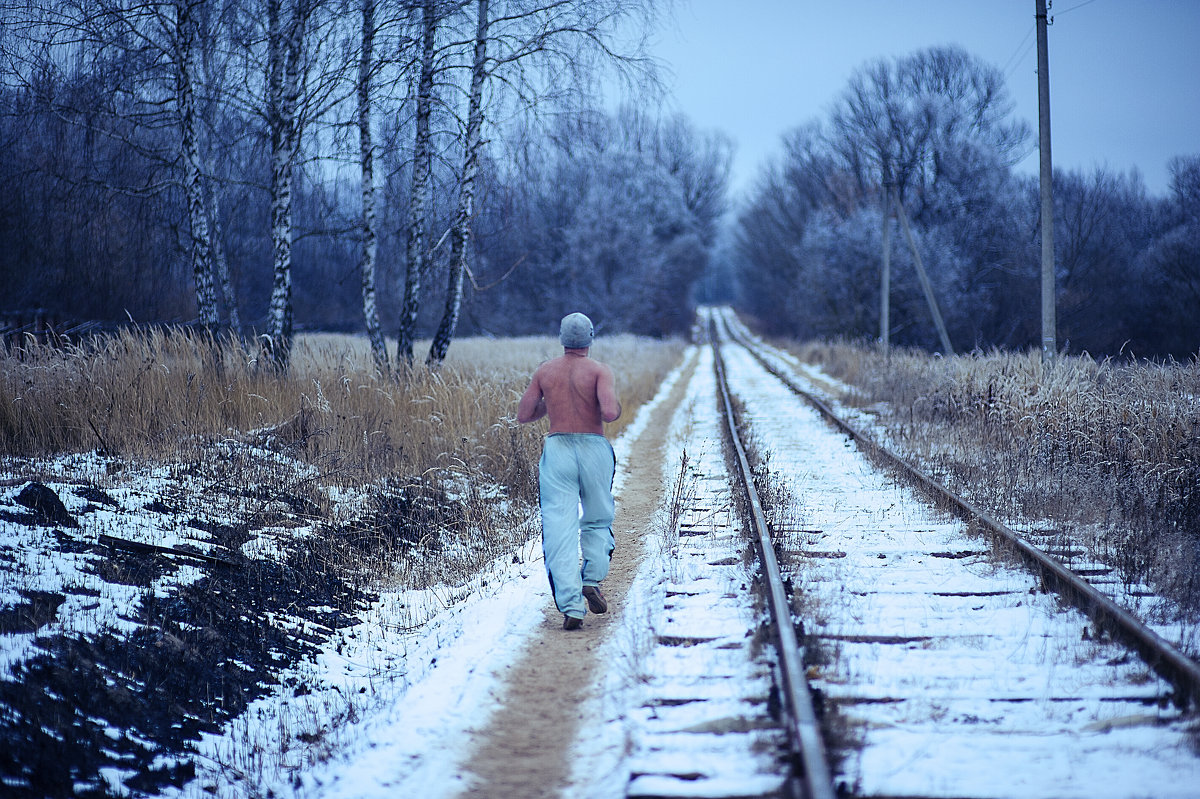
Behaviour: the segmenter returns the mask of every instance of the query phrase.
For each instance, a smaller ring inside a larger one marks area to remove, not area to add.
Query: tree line
[[[1002,73],[957,47],[940,47],[870,63],[855,72],[827,115],[787,135],[781,158],[764,170],[739,217],[724,268],[742,303],[772,332],[803,338],[880,336],[882,251],[887,240],[891,263],[889,334],[893,343],[944,350],[917,267],[923,265],[953,349],[1037,347],[1040,335],[1039,193],[1037,179],[1015,173],[1013,167],[1037,145],[1027,125],[1015,120]],[[1194,356],[1200,342],[1200,155],[1185,155],[1171,160],[1169,196],[1149,197],[1139,176],[1098,169],[1091,173],[1057,170],[1053,176],[1058,339],[1062,347],[1095,355]],[[904,226],[909,226],[914,247],[906,245]]]
[[[4,311],[40,307],[58,318],[179,322],[258,336],[269,359],[285,367],[297,327],[366,331],[380,368],[411,362],[416,338],[432,338],[429,361],[440,362],[456,334],[543,334],[567,310],[583,310],[607,330],[666,335],[690,324],[693,286],[704,273],[724,205],[731,146],[719,136],[696,131],[685,118],[599,108],[598,75],[610,75],[636,89],[653,84],[654,74],[639,37],[653,22],[654,4],[617,0],[6,0],[0,4],[0,274]]]

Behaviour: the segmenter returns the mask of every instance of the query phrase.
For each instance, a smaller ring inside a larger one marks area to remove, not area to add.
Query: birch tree
[[[283,0],[267,0],[267,82],[267,122],[270,140],[271,174],[270,178],[272,263],[273,282],[268,317],[267,335],[263,339],[268,356],[279,367],[287,367],[293,335],[291,251],[293,234],[292,221],[292,191],[298,129],[296,115],[300,85],[300,52],[305,18],[304,0],[296,4],[292,14],[284,16]]]
[[[614,0],[498,0],[476,0],[467,96],[467,111],[461,137],[462,158],[456,208],[450,230],[451,244],[443,312],[427,360],[432,365],[444,360],[460,318],[465,276],[470,273],[469,260],[479,158],[483,144],[484,96],[488,83],[497,82],[510,94],[510,99],[532,114],[541,104],[573,107],[586,94],[600,69],[612,69],[628,78],[633,73],[650,76],[649,62],[640,56],[640,44],[622,52],[613,42],[621,23],[644,13],[648,18],[651,6],[642,3]]]
[[[177,85],[176,90],[184,167],[184,186],[187,202],[191,243],[191,257],[196,294],[199,323],[203,330],[214,331],[219,323],[211,254],[212,248],[209,231],[199,144],[199,123],[195,100],[197,24],[193,16],[191,0],[174,0],[174,46],[173,51]]]
[[[211,232],[212,248],[212,260],[216,281],[220,289],[220,294],[226,308],[229,330],[235,335],[241,335],[241,324],[237,301],[225,251],[223,226],[221,220],[221,207],[216,188],[211,179],[208,183],[208,227]]]
[[[360,267],[364,323],[376,367],[385,373],[388,368],[388,356],[378,314],[376,295],[376,275],[378,246],[377,223],[377,191],[375,175],[375,147],[372,128],[373,95],[372,90],[375,70],[376,0],[361,0],[361,48],[356,92],[359,134],[361,175]]]
[[[412,364],[421,289],[422,272],[426,269],[427,248],[427,216],[431,200],[433,143],[430,123],[434,104],[434,79],[436,42],[441,19],[437,0],[420,0],[420,52],[415,87],[416,107],[414,125],[415,130],[407,237],[406,274],[397,340],[397,363]]]
[[[433,339],[427,360],[431,364],[440,364],[445,358],[456,329],[461,309],[464,276],[466,271],[474,206],[475,183],[478,172],[479,151],[482,145],[483,102],[483,88],[487,75],[487,46],[489,26],[489,0],[477,0],[477,17],[468,101],[467,123],[463,138],[463,162],[458,189],[458,201],[451,231],[451,250],[444,310],[441,321]]]
[[[213,144],[214,132],[224,120],[233,115],[228,105],[231,94],[227,89],[231,55],[226,28],[239,0],[205,1],[194,6],[192,15],[200,32],[197,38],[200,81],[207,90],[198,116],[209,133],[207,151],[201,152],[201,162],[207,170],[205,178],[207,225],[211,247],[212,268],[220,299],[224,304],[229,330],[236,335],[241,335],[241,322],[237,299],[226,253],[224,227],[222,220],[224,187],[220,185],[218,174],[229,171],[227,154],[220,144]],[[214,153],[226,154],[225,164],[221,164],[222,159],[214,157]]]

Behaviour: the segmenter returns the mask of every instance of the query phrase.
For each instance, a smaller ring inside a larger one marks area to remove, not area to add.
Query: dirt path
[[[505,678],[501,705],[484,728],[473,732],[472,752],[464,765],[477,779],[463,797],[521,796],[525,799],[548,799],[559,796],[570,775],[569,754],[583,723],[582,709],[597,689],[597,652],[620,620],[626,595],[645,553],[645,535],[663,498],[663,464],[667,432],[676,409],[683,400],[695,361],[676,383],[669,397],[655,409],[648,425],[630,447],[623,488],[618,496],[614,532],[617,544],[608,578],[602,584],[611,609],[604,615],[587,614],[582,631],[562,631],[562,617],[548,599],[545,620]]]

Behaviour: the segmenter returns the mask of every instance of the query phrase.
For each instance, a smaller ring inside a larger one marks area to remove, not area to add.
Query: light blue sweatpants
[[[582,594],[583,585],[598,585],[607,575],[615,543],[611,528],[614,515],[612,488],[615,466],[615,454],[609,441],[600,434],[556,433],[546,437],[539,463],[539,485],[545,564],[557,608],[562,614],[581,618],[586,615],[587,606]]]

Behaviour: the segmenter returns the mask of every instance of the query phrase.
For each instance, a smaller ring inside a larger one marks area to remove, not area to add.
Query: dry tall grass
[[[414,366],[393,377],[374,370],[366,340],[349,336],[300,337],[285,375],[258,361],[256,352],[235,340],[215,341],[183,331],[122,332],[64,348],[35,344],[0,354],[0,477],[38,478],[38,464],[55,455],[96,451],[105,455],[109,475],[73,475],[89,481],[119,480],[128,463],[162,465],[184,491],[216,514],[218,497],[245,497],[244,510],[218,521],[229,525],[316,524],[322,531],[319,554],[350,581],[415,587],[462,582],[491,560],[537,532],[527,521],[537,500],[536,466],[546,423],[517,425],[516,404],[537,364],[562,352],[555,338],[457,340],[441,368],[426,369],[421,350]],[[625,412],[607,431],[614,437],[624,429],[682,355],[684,343],[615,336],[597,340],[592,355],[612,365]],[[339,487],[358,489],[359,503],[335,513],[331,498]]]
[[[257,352],[234,340],[213,341],[190,333],[160,331],[125,332],[62,348],[33,344],[0,355],[0,455],[29,457],[98,449],[111,455],[137,459],[183,461],[196,456],[199,446],[223,438],[285,445],[294,456],[325,466],[330,478],[358,482],[397,473],[418,474],[456,460],[468,462],[507,486],[537,449],[539,426],[517,427],[512,420],[519,397],[537,363],[561,352],[553,338],[456,341],[444,366],[427,370],[421,360],[397,379],[374,370],[365,341],[349,336],[315,336],[299,338],[290,371],[282,376],[258,361]],[[597,340],[592,355],[613,365],[626,413],[608,431],[618,435],[680,356],[683,344],[619,336]]]
[[[894,351],[886,360],[873,347],[842,343],[790,345],[794,353],[854,387],[846,401],[874,410],[896,446],[974,501],[1006,518],[1033,522],[1047,519],[1123,571],[1127,581],[1146,581],[1182,603],[1200,619],[1200,363],[1137,363],[1066,356],[1044,364],[1039,355],[991,352],[936,359],[919,352]]]

